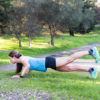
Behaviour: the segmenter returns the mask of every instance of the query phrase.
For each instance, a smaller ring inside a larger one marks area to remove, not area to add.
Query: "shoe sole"
[[[96,59],[96,63],[100,62],[99,61],[99,53],[96,47],[95,48],[97,56],[98,57],[94,59]]]
[[[96,70],[96,76],[94,77],[93,75],[92,78],[95,79],[97,78],[97,73],[98,75],[97,67]]]

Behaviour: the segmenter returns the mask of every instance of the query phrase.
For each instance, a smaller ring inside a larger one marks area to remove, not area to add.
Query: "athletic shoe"
[[[98,73],[97,68],[93,68],[95,69],[90,73],[91,75],[91,77],[95,79],[96,78]]]
[[[99,59],[99,55],[98,51],[96,47],[92,47],[94,48],[89,49],[89,54],[95,58],[96,63],[98,63]]]

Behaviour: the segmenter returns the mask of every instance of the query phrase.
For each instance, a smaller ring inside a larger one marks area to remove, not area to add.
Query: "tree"
[[[90,0],[92,1],[88,0],[69,0],[71,1],[62,0],[65,1],[61,4],[63,4],[62,7],[62,14],[59,15],[62,15],[62,18],[60,26],[60,30],[62,31],[69,30],[70,35],[73,36],[74,36],[74,33],[84,33],[89,32],[94,28],[95,22],[95,15],[94,11],[95,7],[95,0]]]
[[[44,2],[40,2],[41,3],[39,8],[38,9],[36,13],[37,13],[37,16],[40,22],[44,25],[48,25],[48,27],[50,31],[51,41],[51,45],[55,46],[54,45],[54,38],[56,30],[56,26],[58,22],[58,19],[59,15],[58,17],[59,13],[59,4],[52,0],[44,0]],[[38,2],[40,1],[36,1]]]
[[[22,7],[21,2],[17,1],[13,1],[12,4],[13,2],[13,10],[10,11],[10,13],[12,16],[12,18],[9,23],[10,23],[9,26],[11,32],[16,35],[17,40],[18,38],[19,44],[20,49],[22,46],[20,37],[22,32],[23,32],[23,26],[24,16],[25,10],[23,6]],[[15,6],[18,4],[20,6]]]
[[[61,31],[64,31],[69,30],[70,35],[73,36],[74,36],[74,31],[77,26],[78,28],[78,26],[82,19],[82,12],[83,2],[80,0],[69,0],[65,1],[67,0],[61,0],[63,1],[61,7],[61,9],[62,7],[60,16],[61,22],[60,23],[60,27],[59,27]]]
[[[96,15],[96,23],[99,24],[100,24],[100,7],[96,7],[95,11]]]
[[[0,0],[0,31],[1,33],[5,33],[4,29],[7,27],[7,22],[9,21],[10,17],[9,11],[11,10],[12,6],[10,2],[10,0]]]
[[[36,13],[35,12],[37,8],[38,4],[37,6],[35,0],[28,0],[30,1],[24,0],[25,6],[25,15],[24,13],[26,21],[24,23],[24,28],[26,32],[26,36],[28,36],[28,45],[30,49],[31,47],[31,42],[30,44],[31,38],[32,36],[39,35],[41,30],[42,30],[42,26],[37,19],[36,14],[35,16]]]
[[[84,2],[83,10],[82,11],[83,15],[82,16],[82,20],[78,27],[77,27],[75,31],[83,34],[90,32],[92,30],[93,30],[95,23],[96,25],[95,20],[95,4],[96,0],[90,0],[92,1],[88,0],[83,0]]]
[[[27,0],[29,1],[25,0],[17,0],[19,1],[13,0],[12,5],[13,3],[14,8],[15,9],[10,12],[10,13],[13,17],[12,16],[12,20],[10,20],[10,27],[11,25],[10,32],[11,30],[13,34],[15,34],[19,42],[19,46],[20,48],[22,47],[21,40],[20,36],[23,34],[28,37],[28,45],[30,49],[31,47],[31,43],[30,45],[31,37],[39,34],[41,30],[42,26],[41,25],[37,19],[36,15],[35,14],[35,13],[37,6],[35,2],[35,0]]]
[[[38,17],[41,22],[45,25],[48,25],[48,27],[50,31],[51,41],[51,45],[55,46],[54,45],[54,37],[57,30],[61,30],[62,31],[68,29],[69,29],[70,35],[74,36],[74,31],[77,26],[78,28],[78,26],[82,19],[82,12],[83,2],[80,0],[45,0],[47,1],[43,0],[45,1],[41,3],[40,8],[38,12]]]

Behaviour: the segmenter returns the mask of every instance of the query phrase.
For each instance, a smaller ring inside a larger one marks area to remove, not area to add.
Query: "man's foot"
[[[91,77],[95,79],[96,78],[98,73],[97,68],[92,68],[93,71],[90,72],[91,76]]]
[[[89,49],[89,54],[95,58],[97,64],[99,60],[99,53],[96,47],[92,47],[94,48]]]

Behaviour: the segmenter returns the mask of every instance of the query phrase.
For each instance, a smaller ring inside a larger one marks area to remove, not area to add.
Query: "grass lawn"
[[[20,49],[18,46],[18,41],[14,36],[10,36],[6,35],[2,37],[0,37],[0,61],[0,65],[6,64],[9,63],[8,52],[7,53],[6,51],[11,50],[16,50],[25,55],[30,56],[34,56],[46,54],[54,52],[63,50],[67,50],[81,46],[88,45],[86,44],[93,43],[97,43],[99,42],[100,44],[100,29],[99,31],[96,27],[93,31],[88,34],[83,35],[79,34],[75,34],[75,37],[68,36],[70,35],[68,33],[64,34],[59,35],[61,36],[56,36],[55,39],[55,44],[56,48],[51,46],[52,47],[48,48],[48,42],[50,42],[50,37],[46,37],[40,36],[42,37],[35,37],[33,40],[32,38],[31,45],[32,48],[28,48],[28,38],[24,37],[21,37],[22,42],[22,46],[24,46]],[[88,56],[86,57],[84,58],[91,58]],[[1,50],[3,50],[6,52],[2,52]]]
[[[11,100],[100,100],[100,76],[99,74],[97,79],[91,79],[88,73],[78,73],[74,72],[72,73],[62,72],[58,72],[50,69],[45,73],[46,72],[42,72],[32,71],[32,73],[26,75],[25,78],[17,79],[11,79],[11,76],[15,74],[13,71],[9,72],[0,72],[0,100],[7,100],[4,98],[13,96],[15,97]],[[31,47],[33,48],[28,48],[28,38],[21,37],[22,43],[22,49],[18,48],[18,43],[17,39],[13,36],[10,36],[6,35],[2,37],[0,37],[0,65],[8,64],[9,63],[8,52],[6,51],[11,50],[17,50],[23,54],[29,56],[35,56],[63,50],[66,50],[86,45],[90,43],[100,43],[100,30],[94,29],[91,33],[83,35],[77,34],[75,34],[75,37],[70,37],[67,33],[60,36],[56,36],[55,39],[55,44],[56,48],[54,47],[52,47],[48,48],[48,43],[50,40],[50,38],[41,36],[42,37],[35,37],[31,42]],[[99,51],[100,53],[100,47],[98,47]],[[88,56],[84,58],[91,58]],[[40,97],[40,99],[37,99],[37,97]],[[50,99],[46,99],[47,96]],[[16,98],[18,99],[13,99]]]
[[[34,91],[42,91],[41,93],[42,95],[42,92],[49,93],[49,96],[50,100],[100,100],[100,76],[96,79],[91,79],[88,73],[84,73],[84,72],[80,74],[81,73],[75,73],[77,72],[71,73],[59,72],[51,70],[47,70],[49,71],[45,73],[41,72],[38,72],[34,71],[28,75],[26,75],[26,78],[18,79],[11,79],[11,75],[15,74],[12,72],[6,72],[0,73],[0,91],[6,94],[8,94],[10,90],[14,96],[17,90],[18,92],[18,94],[22,94],[24,96],[26,95],[25,92],[26,91],[34,95]],[[27,98],[32,98],[30,99],[24,99],[27,100],[38,100],[35,98],[31,96],[33,95],[28,95]],[[45,99],[37,99],[40,100],[47,100]],[[0,96],[1,100],[3,96]],[[35,99],[32,99],[33,98]]]

